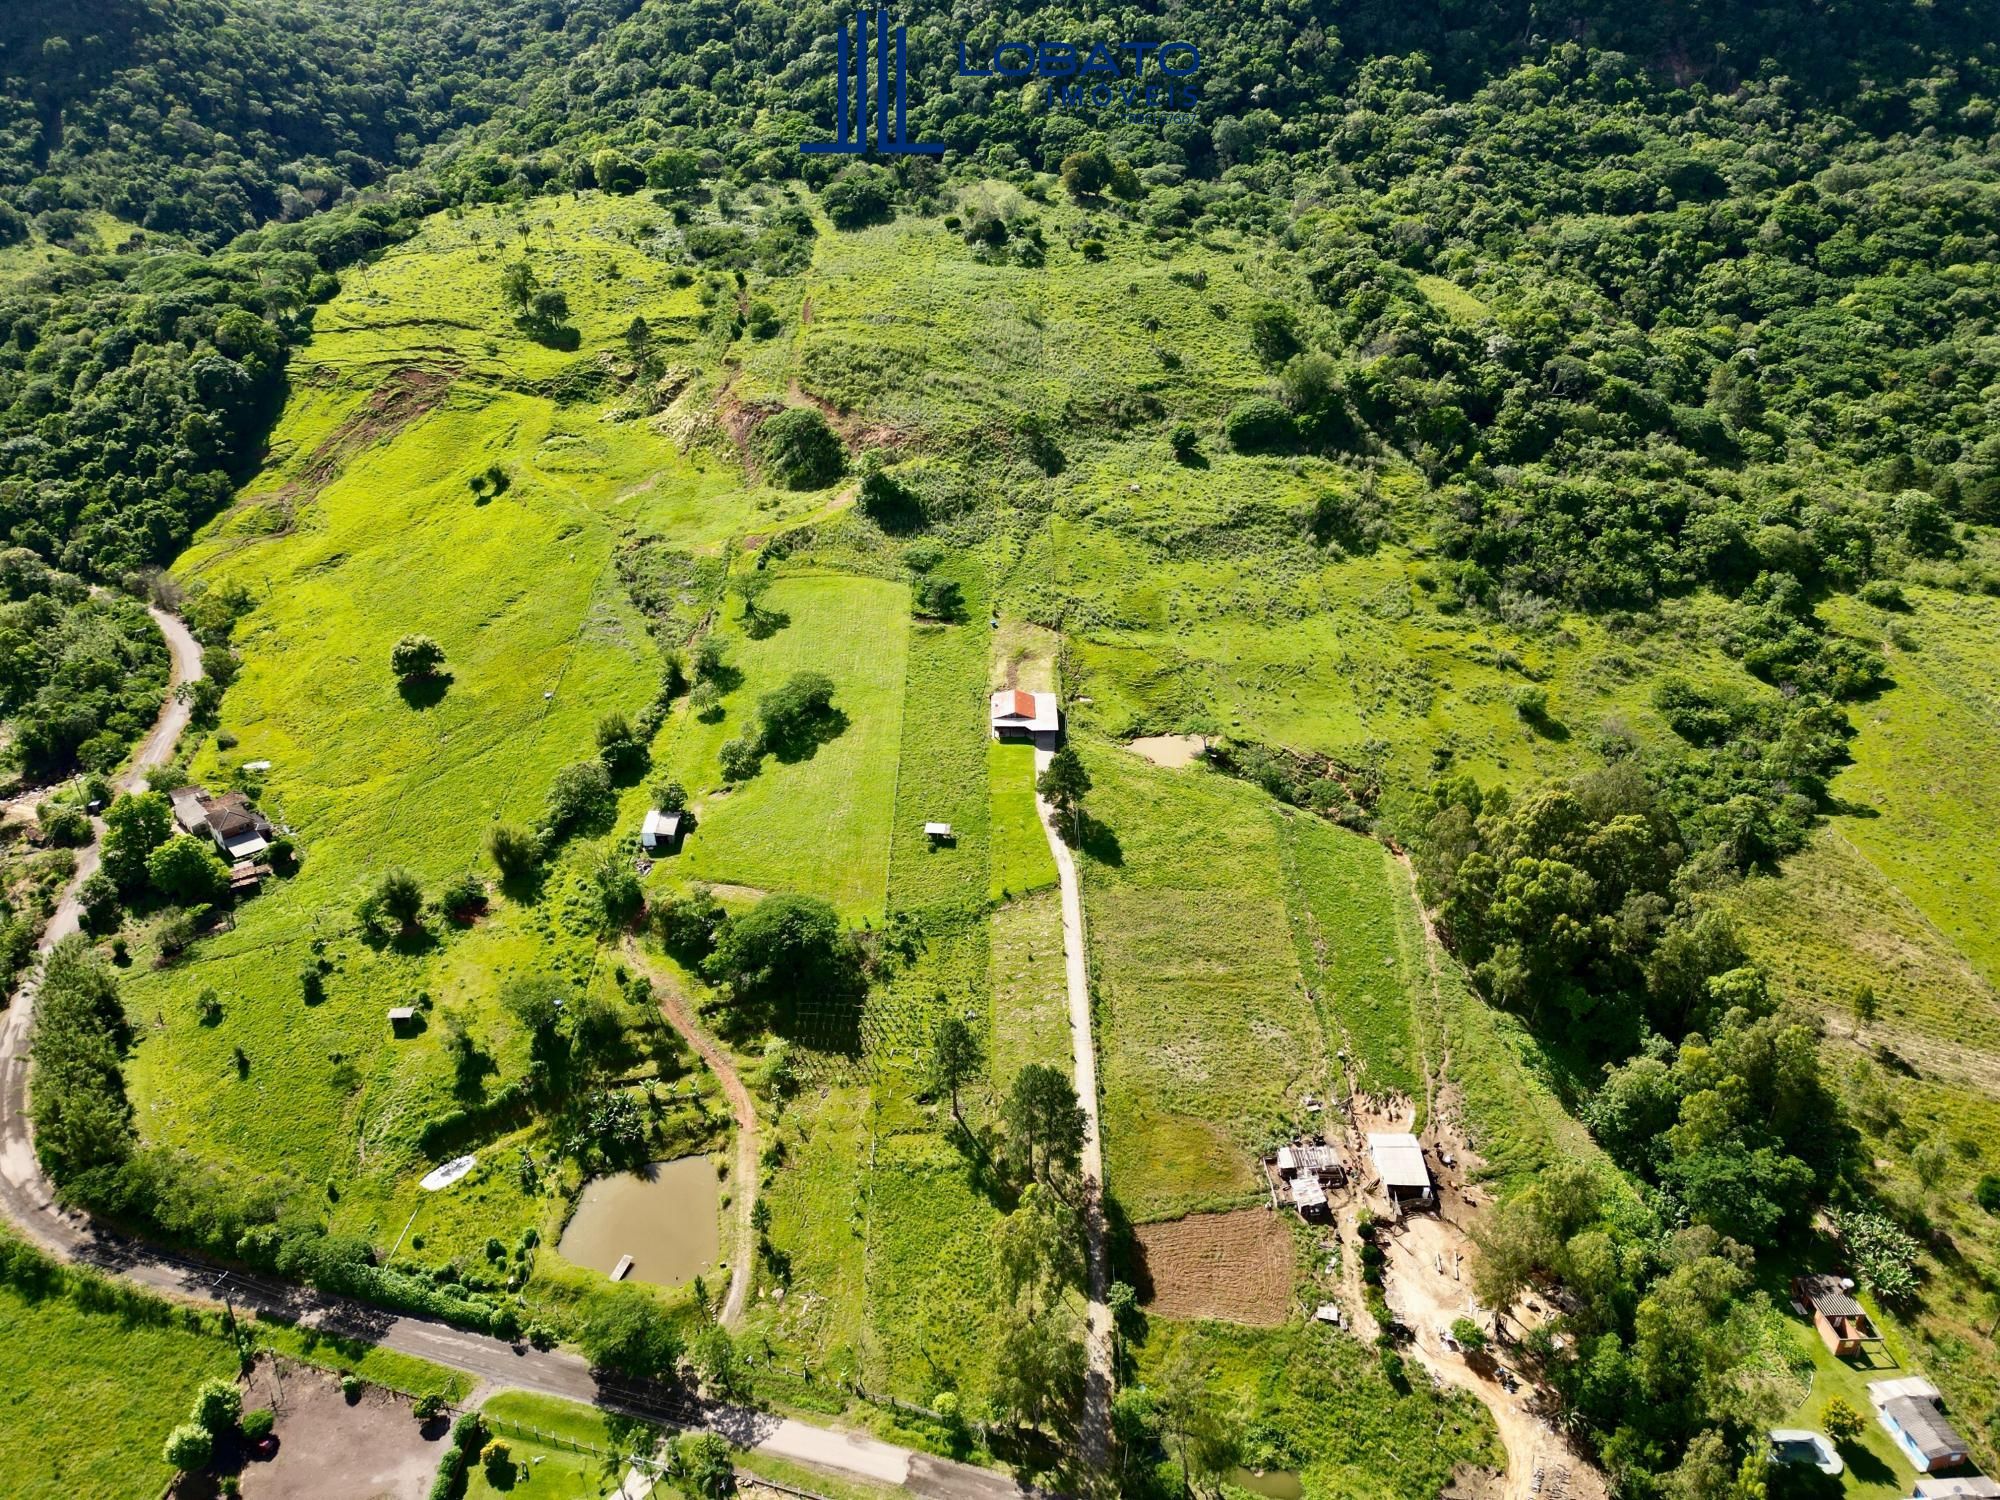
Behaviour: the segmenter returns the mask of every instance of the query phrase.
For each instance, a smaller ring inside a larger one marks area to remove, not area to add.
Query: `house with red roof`
[[[1002,740],[1029,740],[1039,749],[1054,750],[1060,733],[1060,711],[1055,693],[1034,693],[1013,689],[1004,689],[993,694],[991,701],[991,727],[994,738]]]

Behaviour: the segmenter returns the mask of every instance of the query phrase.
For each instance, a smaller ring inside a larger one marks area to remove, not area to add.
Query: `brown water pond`
[[[1279,1470],[1256,1471],[1240,1467],[1233,1470],[1227,1478],[1230,1484],[1260,1496],[1271,1497],[1271,1500],[1300,1500],[1304,1493],[1300,1479],[1295,1473]]]
[[[557,1247],[565,1259],[610,1275],[625,1255],[634,1258],[627,1279],[668,1286],[682,1284],[715,1268],[719,1245],[717,1169],[706,1156],[694,1156],[650,1164],[644,1171],[597,1178],[587,1184]]]

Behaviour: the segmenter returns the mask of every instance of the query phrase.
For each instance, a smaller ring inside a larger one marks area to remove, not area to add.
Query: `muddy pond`
[[[705,1155],[651,1163],[644,1171],[596,1178],[588,1182],[558,1245],[559,1253],[569,1261],[610,1275],[625,1256],[633,1257],[627,1279],[671,1287],[714,1272],[719,1249],[717,1169]]]
[[[1304,1493],[1300,1479],[1296,1474],[1280,1470],[1259,1471],[1238,1467],[1228,1476],[1230,1484],[1273,1500],[1300,1500]]]

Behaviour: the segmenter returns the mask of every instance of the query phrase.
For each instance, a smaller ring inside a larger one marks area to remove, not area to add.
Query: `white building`
[[[991,701],[991,725],[993,738],[1005,740],[1028,739],[1039,749],[1054,749],[1061,729],[1060,710],[1054,693],[1033,693],[1012,689],[1004,689],[993,694]]]

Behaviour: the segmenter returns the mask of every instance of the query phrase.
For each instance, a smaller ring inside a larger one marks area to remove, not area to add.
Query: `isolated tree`
[[[396,642],[391,653],[391,669],[400,681],[409,682],[433,678],[438,675],[445,663],[446,658],[442,647],[427,634],[406,634]]]
[[[424,906],[423,889],[415,874],[406,868],[394,867],[382,875],[375,886],[373,894],[383,913],[397,921],[406,932],[417,925]]]
[[[707,1432],[682,1433],[673,1440],[671,1471],[675,1481],[705,1500],[719,1500],[734,1489],[734,1458],[728,1442],[718,1434]]]
[[[212,1436],[219,1437],[235,1425],[243,1409],[242,1394],[235,1382],[217,1377],[206,1380],[198,1390],[189,1418]]]
[[[1184,1486],[1192,1494],[1206,1493],[1236,1464],[1236,1447],[1233,1432],[1218,1395],[1198,1360],[1191,1339],[1181,1339],[1161,1370],[1157,1385],[1157,1408],[1164,1446],[1181,1467]]]
[[[1071,152],[1060,164],[1060,177],[1066,192],[1075,201],[1100,194],[1111,180],[1112,164],[1102,153],[1094,150]]]
[[[961,1087],[977,1076],[984,1064],[983,1052],[977,1035],[963,1018],[948,1015],[939,1021],[935,1030],[929,1062],[928,1084],[931,1090],[949,1095],[953,1118],[963,1126],[959,1097]]]
[[[1860,1411],[1841,1397],[1831,1397],[1822,1413],[1821,1422],[1826,1432],[1837,1444],[1846,1445],[1858,1442],[1866,1427],[1865,1420]]]
[[[727,1331],[718,1324],[709,1327],[696,1337],[689,1352],[705,1390],[730,1398],[740,1397],[742,1372],[738,1361],[734,1342]]]
[[[1037,784],[1038,791],[1067,819],[1073,834],[1079,826],[1082,800],[1090,791],[1092,783],[1086,768],[1073,748],[1065,744],[1054,753]]]
[[[685,810],[689,801],[688,791],[678,779],[664,778],[655,783],[652,789],[654,805],[660,812],[677,813]]]
[[[861,979],[858,948],[831,906],[818,898],[794,894],[767,896],[752,910],[723,924],[704,972],[727,985],[738,1000],[754,1003],[790,1003],[852,992]]]
[[[609,1370],[636,1378],[647,1379],[671,1375],[684,1346],[674,1325],[650,1297],[634,1289],[620,1289],[597,1296],[587,1305],[577,1343],[593,1368]]]
[[[1080,1160],[1088,1122],[1070,1078],[1048,1064],[1030,1063],[1018,1072],[1002,1113],[1016,1148],[1022,1152],[1028,1175],[1052,1184],[1058,1172],[1074,1172]],[[1041,1172],[1036,1169],[1036,1149],[1041,1150]]]
[[[994,1400],[1018,1424],[1029,1426],[1053,1425],[1061,1435],[1073,1426],[1083,1398],[1087,1364],[1086,1351],[1069,1318],[1051,1313],[1033,1317],[1023,1307],[1012,1310],[1001,1332],[995,1358]]]
[[[501,286],[503,299],[517,314],[526,313],[536,293],[540,288],[540,281],[531,264],[524,260],[510,262],[501,273]]]
[[[787,490],[823,489],[838,479],[845,466],[846,454],[840,440],[817,408],[794,406],[765,419],[752,437],[751,448],[770,483]]]

